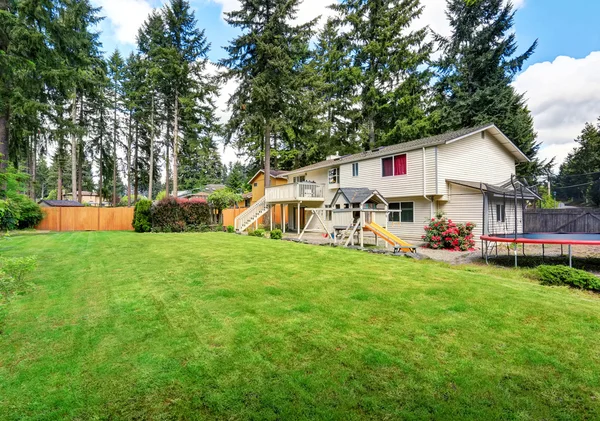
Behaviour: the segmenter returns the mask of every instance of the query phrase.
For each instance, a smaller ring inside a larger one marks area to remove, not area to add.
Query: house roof
[[[288,173],[287,172],[282,170],[272,169],[271,168],[270,173],[272,178],[275,178],[286,179],[288,178],[284,175]],[[265,170],[261,169],[257,171],[257,172],[249,181],[248,183],[251,184],[257,176],[261,175],[259,174],[264,174],[264,171]]]
[[[83,207],[84,205],[76,201],[68,200],[47,200],[43,199],[38,203],[43,203],[51,207]]]
[[[499,185],[495,185],[487,183],[449,179],[445,180],[450,183],[491,193],[498,196],[514,197],[514,190],[510,181],[502,183]],[[540,200],[541,198],[534,192],[520,182],[516,181],[515,183],[517,187],[517,197],[521,199],[521,187],[523,187],[522,194],[524,199],[531,200]]]
[[[287,175],[336,166],[347,163],[409,151],[426,147],[430,147],[437,146],[454,142],[484,131],[488,131],[492,135],[513,155],[518,162],[530,162],[529,158],[515,145],[493,124],[486,124],[480,126],[449,132],[434,136],[394,145],[381,147],[372,150],[328,160],[317,163],[287,172]]]
[[[339,195],[343,195],[349,204],[361,204],[366,202],[374,196],[378,198],[381,203],[387,204],[387,201],[381,196],[377,190],[373,190],[366,188],[340,188],[336,193],[332,201],[332,206],[336,202]]]
[[[242,194],[242,198],[245,200],[246,199],[251,199],[253,196],[252,192],[249,192]]]

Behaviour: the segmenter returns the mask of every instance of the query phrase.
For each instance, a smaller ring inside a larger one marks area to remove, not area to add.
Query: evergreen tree
[[[241,162],[237,161],[229,164],[228,173],[225,183],[231,190],[237,193],[243,193],[250,190],[248,183],[248,175],[244,166]]]
[[[221,66],[226,67],[225,77],[236,80],[240,83],[228,103],[232,116],[227,126],[226,138],[229,143],[233,141],[238,148],[256,157],[263,150],[265,174],[269,174],[271,166],[271,145],[274,138],[282,137],[275,132],[288,126],[286,120],[290,114],[292,99],[300,94],[303,63],[309,54],[308,42],[313,34],[312,28],[314,22],[297,26],[292,23],[296,16],[299,0],[241,0],[240,9],[227,14],[225,21],[242,32],[226,47],[229,57],[220,61]],[[269,187],[271,178],[265,177],[265,187]]]
[[[119,181],[118,170],[118,151],[122,145],[121,138],[121,124],[120,119],[122,107],[124,68],[125,64],[119,51],[115,50],[110,57],[108,61],[108,71],[111,106],[111,114],[112,131],[111,135],[112,153],[112,193],[111,195],[113,207],[117,205],[117,189]]]
[[[220,160],[213,161],[218,157],[212,137],[218,133],[213,97],[218,90],[214,80],[209,76],[206,68],[208,61],[207,56],[210,46],[203,31],[198,28],[194,13],[186,0],[172,0],[164,9],[163,18],[166,34],[166,42],[159,54],[159,62],[166,77],[164,87],[165,101],[171,104],[172,113],[173,147],[173,195],[177,195],[180,178],[179,170],[180,160],[180,150],[186,155],[187,164],[193,156],[190,151],[199,150],[204,152],[204,158],[209,158],[208,165],[220,165]],[[194,164],[201,164],[200,160]]]
[[[447,14],[453,31],[449,38],[437,36],[443,54],[437,65],[439,71],[436,86],[437,97],[439,104],[439,123],[438,130],[441,132],[490,123],[496,124],[530,159],[535,160],[539,147],[533,125],[532,117],[522,94],[518,94],[511,85],[517,73],[522,69],[525,62],[533,53],[537,45],[537,41],[521,54],[516,56],[517,47],[515,35],[513,31],[514,15],[512,3],[501,0],[481,0],[466,2],[462,0],[449,0]],[[539,173],[542,164],[536,161],[532,164],[519,166],[518,175],[531,178],[534,174]]]
[[[600,118],[596,125],[587,123],[582,131],[580,136],[575,140],[579,145],[567,157],[564,163],[560,166],[560,170],[556,185],[557,196],[559,199],[580,204],[586,204],[596,206],[600,206]]]
[[[427,63],[431,52],[431,45],[426,42],[427,28],[413,31],[409,28],[423,11],[419,0],[344,0],[332,7],[337,13],[335,20],[338,31],[344,33],[346,53],[353,71],[350,75],[350,86],[354,84],[360,105],[360,116],[357,122],[364,149],[369,149],[382,144],[398,143],[422,137],[430,132],[430,121],[427,111],[428,86],[430,78],[429,72],[423,69]]]

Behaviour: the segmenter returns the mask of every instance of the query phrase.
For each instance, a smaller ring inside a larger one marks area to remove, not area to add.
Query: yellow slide
[[[410,244],[396,236],[379,225],[373,222],[365,224],[365,229],[372,231],[374,234],[390,244],[395,247],[408,246],[400,249],[404,252],[416,252],[416,247]]]

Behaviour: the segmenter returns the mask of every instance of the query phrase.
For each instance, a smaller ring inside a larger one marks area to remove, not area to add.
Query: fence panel
[[[223,226],[234,225],[235,218],[248,209],[246,208],[231,208],[223,210]],[[281,225],[282,218],[280,205],[276,205],[273,209],[273,225]],[[265,223],[266,219],[263,215],[263,217],[259,218],[258,223],[260,225]],[[287,209],[287,206],[284,206],[284,213]]]
[[[86,207],[50,207],[42,209],[45,215],[43,221],[35,228],[39,230],[62,231],[122,231],[133,230],[132,224],[134,208],[108,208]]]
[[[568,208],[564,209],[532,209],[526,210],[524,217],[524,228],[525,232],[537,233],[548,232],[577,233],[600,233],[600,209],[578,208]]]

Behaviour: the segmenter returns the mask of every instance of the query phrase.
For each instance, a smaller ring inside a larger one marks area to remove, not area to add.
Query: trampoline
[[[485,250],[485,258],[487,263],[489,255],[488,243],[511,243],[515,244],[515,266],[518,266],[518,259],[517,244],[541,244],[544,251],[544,245],[548,244],[557,245],[568,245],[569,264],[572,268],[572,252],[571,247],[575,245],[600,246],[600,233],[520,233],[518,234],[490,234],[481,236],[481,240],[486,243]]]

